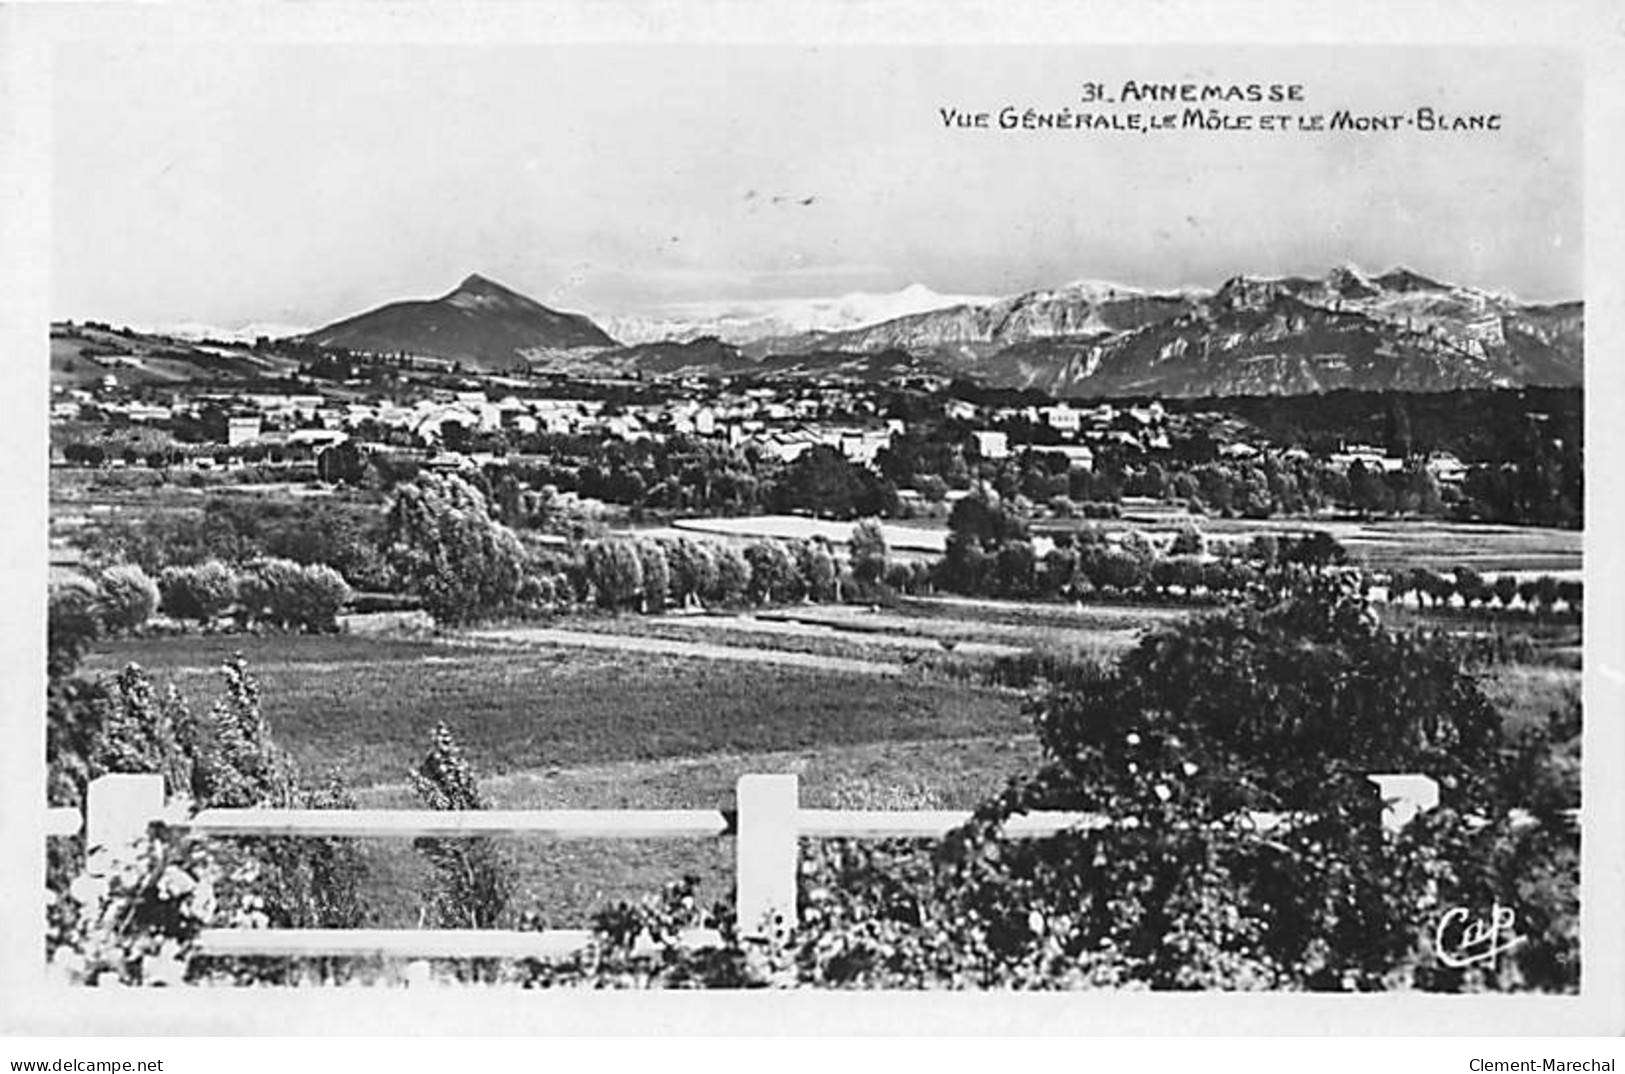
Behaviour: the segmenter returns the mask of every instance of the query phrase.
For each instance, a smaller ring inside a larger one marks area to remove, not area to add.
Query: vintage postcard
[[[970,16],[934,34],[878,9],[872,29],[754,16],[720,27],[574,8],[458,8],[8,11],[18,324],[16,485],[29,490],[11,567],[30,597],[9,660],[20,911],[6,927],[24,1032],[384,1032],[458,1032],[838,1030],[1597,1034],[1620,999],[1619,795],[1605,781],[1621,747],[1607,538],[1617,528],[1607,333],[1617,325],[1618,162],[1598,136],[1621,102],[1582,7],[1518,37],[1523,13],[1479,36],[1286,33],[1235,4],[1235,26],[1150,27],[1035,6],[1031,33]]]

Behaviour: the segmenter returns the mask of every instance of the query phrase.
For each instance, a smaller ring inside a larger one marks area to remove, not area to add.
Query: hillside
[[[614,347],[617,342],[585,316],[557,311],[481,276],[472,274],[455,290],[437,299],[395,302],[315,330],[300,338],[318,345],[381,354],[401,352],[445,359],[483,370],[506,370],[526,367],[528,356],[539,352]]]
[[[277,354],[256,352],[243,345],[202,343],[101,324],[57,322],[50,327],[50,374],[53,387],[84,388],[101,386],[109,376],[120,387],[249,382],[282,377],[297,369],[298,361]]]

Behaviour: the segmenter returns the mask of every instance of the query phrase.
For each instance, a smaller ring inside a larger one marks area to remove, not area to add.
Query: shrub
[[[493,519],[483,493],[459,477],[419,474],[411,484],[399,486],[385,525],[386,560],[398,579],[424,600],[425,607],[440,623],[457,625],[500,614],[513,606],[523,577],[524,551],[513,532]]]
[[[239,583],[240,612],[248,621],[270,625],[277,628],[315,633],[331,632],[337,629],[336,616],[350,598],[350,589],[338,572],[324,565],[301,565],[289,560],[267,559],[248,564]]]
[[[1510,988],[1572,991],[1577,985],[1577,836],[1557,818],[1578,800],[1578,781],[1540,779],[1558,763],[1550,742],[1577,734],[1577,709],[1544,740],[1532,735],[1508,750],[1497,714],[1467,675],[1452,641],[1383,632],[1351,580],[1303,574],[1285,598],[1261,608],[1238,608],[1152,635],[1110,672],[1081,677],[1039,700],[1033,710],[1047,760],[1041,769],[1011,784],[931,855],[905,843],[819,845],[804,868],[801,923],[782,956],[802,983],[904,987],[1110,987],[1349,990],[1417,987],[1445,991]],[[1511,906],[1527,939],[1495,968],[1451,969],[1429,955],[1433,928],[1449,906],[1485,907]],[[1424,771],[1440,780],[1443,802],[1395,835],[1383,831],[1370,771]],[[1113,822],[1041,839],[1002,839],[1002,824],[1013,815],[1044,809],[1103,813]],[[1249,809],[1303,813],[1263,835],[1247,819]],[[1511,808],[1529,809],[1541,823],[1521,825]]]
[[[610,539],[591,543],[587,548],[584,563],[586,576],[601,607],[608,609],[625,609],[637,607],[643,599],[644,593],[643,561],[632,542],[620,539]]]
[[[102,971],[130,984],[161,970],[169,979],[196,930],[233,914],[255,918],[232,923],[279,927],[355,927],[366,914],[357,887],[362,868],[354,844],[337,840],[241,838],[201,850],[189,841],[160,840],[147,844],[143,856],[113,878],[84,877],[68,885],[80,862],[53,862],[56,897],[49,943],[71,977],[93,981]],[[88,781],[111,771],[162,774],[168,794],[201,807],[354,808],[354,801],[336,779],[313,791],[302,788],[292,765],[270,741],[257,686],[240,658],[225,665],[225,693],[199,716],[173,688],[159,692],[146,672],[132,664],[100,690],[87,691],[51,708],[47,758],[54,801],[83,801]]]
[[[1091,584],[1098,589],[1111,589],[1121,593],[1132,591],[1144,584],[1148,577],[1148,561],[1128,551],[1117,549],[1109,549],[1085,557],[1083,565]]]
[[[511,864],[491,839],[423,839],[413,845],[431,861],[437,881],[428,896],[426,911],[432,927],[457,928],[496,928],[506,913],[514,885]],[[446,724],[440,721],[432,733],[430,749],[419,766],[410,773],[412,786],[429,809],[458,811],[487,809],[488,804],[478,787],[476,776]]]
[[[1169,555],[1184,555],[1201,556],[1207,551],[1206,540],[1201,530],[1191,524],[1187,523],[1180,526],[1169,549]]]
[[[715,568],[715,584],[708,594],[708,598],[724,605],[735,604],[745,597],[752,585],[752,565],[738,548],[729,544],[715,544],[710,546]]]
[[[160,575],[161,609],[175,619],[193,620],[206,625],[228,611],[237,598],[238,579],[231,568],[216,559],[196,566],[168,567]]]
[[[558,606],[558,593],[555,576],[550,574],[529,574],[524,579],[516,596],[518,602],[522,608],[532,613],[553,610]]]
[[[54,680],[70,674],[77,666],[87,648],[105,632],[101,590],[93,580],[84,576],[76,575],[51,585],[48,597],[47,636],[47,668],[49,676]]]
[[[642,570],[644,611],[654,613],[664,610],[670,593],[671,571],[663,545],[651,540],[639,540],[635,546]]]
[[[110,567],[103,571],[99,579],[102,607],[102,619],[107,628],[114,631],[135,631],[145,624],[158,607],[159,595],[157,584],[141,567],[131,564],[123,564]]]
[[[748,592],[751,599],[758,603],[785,603],[799,599],[804,594],[804,584],[796,564],[781,541],[766,539],[750,543],[743,552],[750,568],[750,583]]]
[[[797,566],[803,579],[807,596],[814,601],[827,602],[837,600],[839,575],[835,560],[827,545],[821,540],[799,542],[797,549]]]
[[[1033,595],[1037,586],[1037,575],[1038,562],[1032,542],[1024,539],[1010,539],[999,546],[994,563],[994,587],[1000,595],[1022,597]]]
[[[666,544],[672,599],[680,603],[712,597],[717,587],[717,570],[715,558],[710,552],[707,544],[682,537]]]
[[[889,564],[889,548],[880,523],[875,519],[865,519],[854,525],[848,545],[852,573],[859,582],[870,584],[878,583],[885,577]]]

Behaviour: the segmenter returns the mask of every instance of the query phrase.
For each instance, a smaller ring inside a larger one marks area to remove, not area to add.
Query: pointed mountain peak
[[[442,299],[454,306],[467,309],[507,307],[532,307],[546,309],[534,300],[506,286],[476,273],[464,279],[457,289]]]
[[[468,293],[509,293],[511,290],[492,280],[477,273],[468,275],[459,285],[456,291]]]
[[[528,354],[539,351],[611,347],[616,342],[585,316],[553,310],[476,272],[468,276],[455,290],[436,299],[392,302],[316,330],[303,337],[324,346],[344,347],[367,353],[385,354],[399,352],[460,362],[485,370],[525,368]]]

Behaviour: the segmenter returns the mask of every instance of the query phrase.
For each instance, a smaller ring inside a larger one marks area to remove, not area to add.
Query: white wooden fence
[[[91,782],[84,819],[87,845],[118,856],[155,826],[195,835],[368,838],[459,838],[524,835],[554,839],[689,839],[736,837],[736,902],[741,931],[761,936],[775,920],[791,926],[795,920],[800,838],[939,838],[971,819],[968,811],[857,811],[800,808],[797,775],[745,775],[738,781],[735,816],[719,810],[492,810],[488,811],[207,809],[185,817],[166,806],[161,775],[106,775]],[[560,958],[587,947],[592,935],[588,930],[213,929],[203,931],[197,945],[204,954],[302,957],[375,956],[413,959],[491,957]],[[1438,784],[1422,774],[1370,775],[1384,801],[1384,824],[1393,831],[1438,802]],[[1002,829],[1011,838],[1043,837],[1071,828],[1110,825],[1110,818],[1094,814],[1049,812],[1010,817]],[[47,835],[77,835],[81,819],[76,809],[57,808],[47,811]],[[690,930],[680,941],[689,946],[713,946],[719,939],[711,930]],[[1281,815],[1257,813],[1251,817],[1261,831],[1282,823]]]

